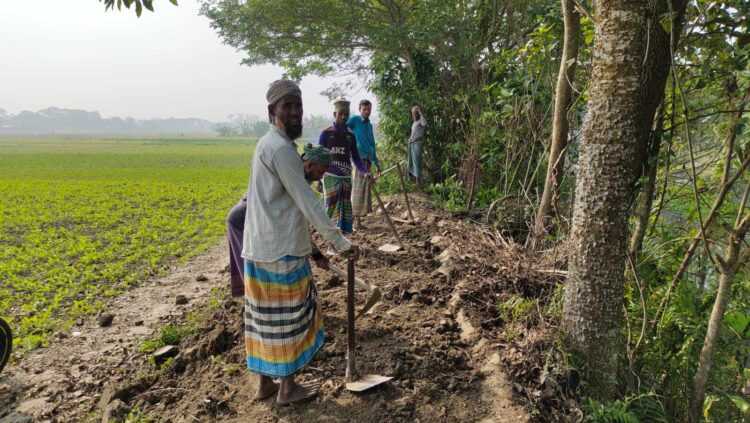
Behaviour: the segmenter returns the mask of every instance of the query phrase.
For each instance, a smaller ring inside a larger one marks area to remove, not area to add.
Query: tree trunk
[[[565,290],[562,328],[569,346],[586,360],[592,396],[602,399],[613,398],[617,392],[615,374],[624,352],[624,340],[621,334],[625,255],[627,247],[629,202],[632,198],[632,179],[638,129],[640,79],[645,47],[646,0],[599,0],[595,2],[596,18],[596,42],[592,52],[594,65],[592,73],[588,108],[579,153],[579,160],[571,234],[571,250],[568,282]]]
[[[719,277],[719,285],[701,352],[698,366],[694,377],[693,398],[690,415],[684,421],[696,423],[701,421],[705,387],[713,361],[713,356],[718,340],[718,336],[731,290],[731,283],[736,271],[739,252],[742,240],[737,238],[737,242],[732,241],[726,248],[726,254],[727,268],[722,270]],[[735,233],[731,238],[736,238]]]
[[[635,216],[635,225],[632,232],[629,244],[629,252],[631,257],[635,260],[640,252],[642,244],[648,225],[654,198],[658,165],[658,156],[661,146],[661,133],[663,126],[663,116],[660,112],[656,118],[656,126],[655,130],[651,132],[651,137],[648,153],[648,157],[644,165],[644,179],[640,194],[636,203]]]
[[[665,87],[670,71],[672,62],[672,51],[677,44],[682,26],[684,22],[687,0],[648,0],[648,9],[646,23],[644,27],[644,35],[647,41],[646,54],[643,64],[643,71],[641,75],[639,98],[640,103],[639,112],[639,126],[635,160],[634,165],[634,180],[645,174],[650,157],[649,153],[653,151],[659,152],[651,148],[652,132],[656,112],[664,97]],[[671,12],[675,12],[670,26],[673,32],[666,31],[660,20]]]
[[[535,235],[539,236],[549,232],[554,214],[556,201],[559,197],[559,190],[563,176],[565,161],[565,152],[567,145],[569,128],[568,111],[572,103],[572,92],[575,75],[580,33],[580,14],[576,9],[574,0],[562,0],[562,7],[564,22],[564,42],[556,89],[552,134],[548,164],[544,188],[535,225]]]

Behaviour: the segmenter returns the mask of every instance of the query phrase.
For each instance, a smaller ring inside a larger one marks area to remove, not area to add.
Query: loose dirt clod
[[[114,319],[114,315],[110,313],[104,313],[99,316],[98,323],[100,327],[107,327],[111,326]]]
[[[153,355],[154,361],[157,365],[161,365],[168,359],[176,356],[179,352],[179,348],[175,346],[169,345],[163,347],[156,351]]]

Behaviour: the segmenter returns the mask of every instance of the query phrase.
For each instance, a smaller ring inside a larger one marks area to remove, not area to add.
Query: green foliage
[[[152,12],[154,11],[153,4],[153,0],[98,0],[105,4],[105,11],[112,9],[116,6],[118,10],[121,10],[123,5],[130,10],[131,5],[135,5],[134,9],[137,16],[140,17],[144,8]],[[169,0],[169,2],[176,6],[178,5],[178,0]]]
[[[128,414],[123,421],[123,423],[152,423],[156,421],[153,417],[141,411],[139,407],[134,406]]]
[[[650,393],[636,396],[630,396],[607,403],[601,403],[588,397],[583,410],[585,415],[584,422],[597,423],[666,423],[668,422],[664,412],[663,407],[655,395]]]
[[[523,298],[518,296],[514,296],[498,304],[497,309],[499,314],[503,317],[504,321],[510,323],[517,322],[531,318],[534,319],[533,314],[537,312],[538,306],[538,301],[534,298]]]
[[[717,390],[717,395],[707,395],[704,403],[703,412],[703,417],[709,422],[714,422],[725,421],[721,419],[726,419],[726,413],[721,413],[712,412],[713,407],[716,403],[720,403],[724,402],[732,405],[737,413],[736,417],[736,421],[740,421],[745,422],[750,421],[750,402],[741,396]]]
[[[455,179],[455,175],[453,175],[441,183],[434,183],[428,188],[432,199],[442,205],[449,211],[454,212],[464,210],[466,205],[466,199],[463,192],[463,183]]]
[[[0,162],[0,187],[5,197],[0,209],[0,308],[13,328],[18,350],[30,350],[46,344],[50,332],[64,330],[78,318],[101,310],[105,298],[113,296],[203,251],[225,234],[224,217],[241,195],[247,180],[247,168],[254,144],[246,139],[220,141],[208,139],[180,140],[159,139],[145,140],[76,140],[0,139],[3,156]]]
[[[168,324],[162,329],[155,340],[147,340],[142,342],[140,349],[142,353],[151,353],[164,346],[169,345],[178,345],[182,338],[188,331],[183,327],[172,324]]]
[[[586,416],[583,422],[598,423],[610,423],[614,422],[619,423],[639,423],[640,421],[635,414],[627,410],[627,405],[618,400],[612,403],[602,404],[590,398],[589,398],[584,411]]]
[[[509,3],[500,14],[496,4],[488,1],[368,2],[315,1],[270,3],[262,1],[204,0],[202,10],[224,41],[246,53],[244,63],[252,65],[271,63],[285,67],[288,76],[298,79],[307,74],[324,75],[346,72],[367,79],[379,102],[381,155],[391,162],[404,159],[412,120],[409,110],[414,105],[421,105],[428,119],[424,162],[429,179],[440,184],[437,196],[446,199],[448,208],[455,209],[467,202],[467,191],[474,190],[474,205],[487,207],[497,194],[519,194],[536,191],[545,176],[536,164],[543,153],[549,130],[549,106],[556,77],[556,64],[550,58],[559,54],[558,40],[562,29],[558,2],[544,1],[522,4]],[[332,93],[349,85],[345,82]],[[476,183],[468,183],[476,173]]]

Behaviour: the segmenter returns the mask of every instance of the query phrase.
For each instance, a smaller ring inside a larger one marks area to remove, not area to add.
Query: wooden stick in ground
[[[374,185],[375,184],[370,184],[370,187],[376,198],[379,204],[389,226],[393,233],[400,248],[405,249],[405,248],[397,232],[395,227],[392,222],[388,213],[380,196],[377,190]]]
[[[400,162],[397,164],[392,166],[381,172],[375,177],[372,179],[377,179],[384,176],[395,169],[399,168],[402,162]]]
[[[410,221],[414,221],[414,219],[410,205],[410,204],[403,175],[403,172],[401,167],[401,163],[399,163],[397,168],[401,186],[402,187],[402,191],[404,195]]]
[[[354,258],[350,255],[347,260],[347,332],[347,349],[346,358],[347,364],[345,376],[347,381],[352,382],[356,379],[355,363],[355,334],[354,287],[355,283],[354,266]]]

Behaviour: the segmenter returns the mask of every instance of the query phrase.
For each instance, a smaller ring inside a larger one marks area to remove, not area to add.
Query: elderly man
[[[322,131],[319,138],[319,145],[327,148],[331,151],[332,162],[323,178],[323,185],[327,214],[332,221],[336,223],[343,233],[352,233],[353,219],[351,201],[352,182],[351,178],[352,170],[352,164],[367,178],[371,177],[369,172],[365,167],[359,155],[355,135],[349,129],[346,124],[349,117],[350,102],[342,99],[334,102],[334,110],[333,115],[335,120],[332,126]],[[334,254],[333,245],[329,244],[329,252]]]
[[[408,157],[408,171],[410,176],[414,177],[419,186],[422,172],[422,162],[423,148],[426,124],[427,124],[424,114],[419,106],[413,106],[411,112],[413,119],[409,140]]]
[[[372,110],[372,103],[366,99],[362,99],[359,104],[359,115],[355,115],[350,117],[347,124],[356,137],[357,149],[367,171],[370,172],[373,164],[375,165],[379,173],[382,169],[376,155],[376,146],[373,128],[369,118]],[[372,207],[370,193],[370,184],[371,180],[368,178],[355,167],[352,174],[352,192],[351,199],[355,228],[362,229],[363,227],[361,219],[371,211]]]
[[[237,204],[232,208],[227,217],[227,225],[230,259],[230,278],[231,296],[236,297],[244,297],[244,262],[241,256],[244,228],[247,206],[247,193],[245,193]],[[305,180],[309,182],[320,181],[331,161],[330,152],[323,147],[308,144],[304,149],[302,156]],[[322,260],[322,255],[316,246],[312,244],[313,251],[311,255],[317,261]]]
[[[356,258],[358,251],[329,220],[313,192],[305,180],[302,161],[299,157],[293,140],[301,136],[303,108],[300,88],[291,80],[279,80],[272,83],[266,95],[271,125],[267,134],[260,139],[254,153],[248,192],[248,202],[244,233],[243,250],[245,281],[245,341],[247,368],[260,375],[256,399],[263,399],[276,395],[276,401],[283,405],[305,400],[315,395],[321,384],[317,381],[299,384],[294,381],[294,374],[308,363],[324,342],[322,311],[319,303],[310,265],[306,257],[312,251],[307,224],[312,224],[319,234],[341,251],[351,252]],[[273,378],[281,378],[280,384],[274,383]]]

